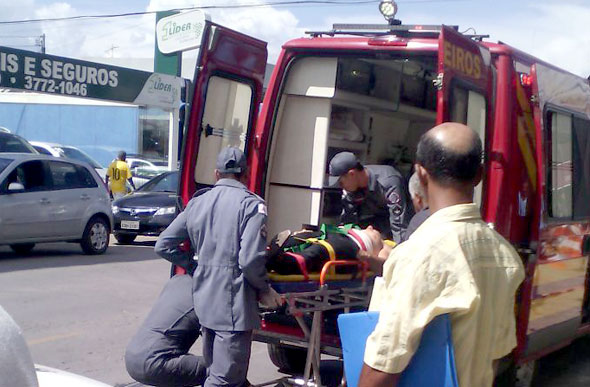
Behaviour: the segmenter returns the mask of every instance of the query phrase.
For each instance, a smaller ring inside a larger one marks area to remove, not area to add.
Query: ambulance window
[[[455,87],[452,91],[451,104],[450,120],[454,122],[460,122],[466,124],[478,133],[482,141],[485,141],[486,109],[486,101],[483,95],[477,92],[459,87]]]
[[[486,117],[486,101],[483,94],[457,86],[452,89],[450,108],[450,121],[464,123],[477,132],[482,142],[483,147],[485,151]],[[482,190],[482,182],[475,187],[474,198],[475,203],[481,204]]]
[[[572,152],[572,115],[552,112],[549,115],[551,135],[550,186],[550,216],[557,218],[572,218]]]
[[[590,200],[587,199],[590,197],[590,120],[574,117],[573,122],[573,206],[574,218],[586,218],[590,217]]]
[[[245,151],[247,135],[252,104],[252,96],[253,92],[251,86],[245,83],[213,75],[208,82],[206,98],[201,129],[201,135],[197,160],[198,167],[195,172],[195,179],[197,183],[206,184],[214,184],[215,180],[212,172],[215,168],[216,156],[221,149],[228,146],[237,147]]]

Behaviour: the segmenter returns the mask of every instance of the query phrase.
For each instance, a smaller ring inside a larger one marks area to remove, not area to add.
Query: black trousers
[[[200,335],[200,325],[194,310],[192,291],[192,278],[188,275],[173,276],[166,285],[149,314],[127,347],[125,355],[125,362],[128,373],[134,379],[143,384],[163,387],[168,386],[189,386],[202,385],[207,376],[203,358],[187,353]]]

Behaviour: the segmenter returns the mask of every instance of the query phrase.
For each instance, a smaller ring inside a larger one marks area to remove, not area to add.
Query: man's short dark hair
[[[433,136],[426,133],[421,138],[418,144],[416,155],[416,162],[425,168],[434,180],[442,184],[461,183],[471,182],[477,175],[479,167],[481,163],[482,151],[482,145],[478,136],[474,134],[469,149],[465,152],[460,152],[443,146],[440,141]]]
[[[126,152],[124,151],[120,151],[118,154],[118,159],[121,160],[125,160],[126,158]]]

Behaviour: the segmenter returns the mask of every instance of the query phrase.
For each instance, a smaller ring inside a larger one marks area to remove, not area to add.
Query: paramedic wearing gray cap
[[[186,208],[159,237],[155,247],[156,253],[175,264],[190,268],[192,260],[197,262],[193,277],[192,288],[195,312],[203,331],[203,356],[208,375],[203,386],[240,386],[245,385],[252,338],[252,330],[260,326],[260,322],[257,299],[266,307],[278,307],[282,302],[280,297],[269,285],[266,272],[266,224],[267,216],[264,200],[248,190],[244,184],[247,177],[246,158],[243,152],[237,148],[229,147],[221,150],[218,156],[215,173],[217,181],[215,185],[205,192],[200,192],[188,203]],[[189,238],[193,251],[188,251],[179,245]]]
[[[407,188],[402,175],[395,168],[385,165],[371,165],[363,166],[355,155],[350,152],[342,152],[335,155],[331,160],[329,165],[330,185],[338,184],[343,190],[342,201],[343,209],[341,215],[341,223],[356,223],[364,228],[371,225],[380,231],[384,239],[391,239],[398,243],[402,242],[402,233],[407,227],[413,212],[407,192]]]

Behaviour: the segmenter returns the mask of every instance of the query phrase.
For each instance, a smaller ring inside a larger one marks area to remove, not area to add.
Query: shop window
[[[170,111],[159,108],[143,106],[139,108],[139,153],[144,156],[153,159],[167,159],[168,155],[168,146],[171,116]]]
[[[549,117],[551,134],[550,187],[550,216],[557,218],[571,218],[573,209],[572,202],[572,177],[573,173],[572,152],[572,116],[567,114],[551,112]]]

